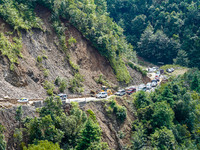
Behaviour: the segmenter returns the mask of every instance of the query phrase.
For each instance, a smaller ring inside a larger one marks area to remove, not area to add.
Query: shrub
[[[76,73],[73,79],[71,79],[69,84],[70,86],[70,88],[69,88],[72,93],[79,92],[80,94],[83,90],[83,85],[84,84],[80,83],[84,81],[83,76],[78,73]]]
[[[133,64],[132,62],[128,62],[128,64],[127,62],[128,66],[135,70],[139,72],[144,76],[147,76],[147,71],[142,69],[142,68],[138,66]]]
[[[76,39],[72,37],[71,36],[68,40],[68,42],[69,46],[70,46],[75,43],[77,43]]]
[[[49,70],[45,68],[43,72],[44,73],[44,77],[48,77],[49,75]]]
[[[97,121],[95,113],[90,109],[88,109],[87,112],[89,115],[89,116],[93,121],[97,123]]]
[[[61,78],[58,76],[57,76],[54,83],[55,83],[55,85],[59,86],[61,82]]]
[[[43,88],[47,90],[47,94],[51,96],[53,95],[53,91],[55,87],[54,84],[46,80],[43,85],[45,87]]]
[[[67,81],[64,79],[62,79],[60,83],[59,90],[60,92],[64,92],[65,88],[66,90],[67,85]]]
[[[127,109],[123,106],[119,106],[121,105],[117,104],[116,100],[112,99],[109,103],[110,105],[109,106],[105,105],[106,112],[110,114],[110,113],[114,113],[118,121],[122,122],[126,119],[127,115]]]
[[[38,56],[37,58],[37,62],[40,63],[42,63],[43,59],[43,57],[42,56]]]

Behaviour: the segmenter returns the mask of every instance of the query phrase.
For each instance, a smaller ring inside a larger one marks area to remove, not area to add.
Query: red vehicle
[[[155,79],[156,80],[159,82],[160,81],[160,77],[158,76],[156,76]]]
[[[136,92],[136,88],[131,88],[127,91],[125,92],[129,95],[131,95],[131,94]]]

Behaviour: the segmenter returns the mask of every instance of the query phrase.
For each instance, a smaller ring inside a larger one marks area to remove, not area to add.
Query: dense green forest
[[[180,65],[185,65],[191,67],[196,67],[200,68],[200,25],[199,27],[200,19],[200,0],[134,0],[107,0],[108,10],[111,16],[124,30],[128,41],[132,44],[139,55],[154,63],[161,62],[168,63],[172,63],[175,58],[174,62]]]
[[[131,59],[131,61],[137,61],[136,54],[133,50],[133,47],[129,44],[127,42],[123,34],[123,29],[114,22],[112,20],[109,16],[107,12],[107,5],[105,1],[83,0],[2,0],[0,3],[0,16],[8,23],[12,26],[15,31],[20,32],[20,30],[26,30],[27,32],[35,28],[43,30],[42,27],[43,22],[40,18],[35,15],[34,9],[39,5],[43,6],[49,9],[52,15],[50,19],[55,30],[59,37],[60,41],[63,51],[67,52],[65,32],[64,32],[68,25],[60,21],[66,19],[73,25],[91,42],[93,46],[97,48],[99,52],[109,60],[118,80],[128,83],[130,81],[130,77],[129,73],[126,68],[124,63],[123,58]]]
[[[149,94],[144,92],[137,92],[133,97],[133,102],[135,107],[137,111],[137,115],[138,119],[133,122],[133,142],[132,149],[148,149],[151,147],[162,150],[167,149],[176,149],[193,150],[200,149],[200,122],[199,118],[200,112],[200,71],[196,69],[193,69],[181,76],[171,78],[170,81],[164,84],[159,88]]]

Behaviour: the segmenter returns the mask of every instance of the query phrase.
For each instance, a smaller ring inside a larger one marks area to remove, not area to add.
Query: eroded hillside
[[[18,64],[15,63],[14,71],[9,68],[11,68],[9,60],[7,56],[1,55],[0,64],[0,97],[2,98],[6,96],[13,98],[27,97],[30,98],[37,98],[46,97],[46,90],[42,87],[44,87],[44,82],[47,81],[53,83],[57,77],[64,78],[67,82],[69,88],[69,83],[73,78],[75,73],[73,65],[78,66],[80,74],[83,76],[84,80],[82,84],[86,93],[88,93],[92,90],[96,90],[100,89],[100,85],[98,85],[95,79],[98,79],[100,75],[103,75],[111,86],[117,86],[118,84],[117,80],[112,68],[109,63],[109,62],[105,57],[101,56],[99,52],[92,46],[91,42],[86,39],[80,32],[67,21],[63,20],[63,22],[65,25],[65,31],[67,51],[67,55],[62,50],[62,48],[59,44],[59,38],[52,27],[51,14],[49,10],[41,6],[37,6],[35,10],[36,14],[43,21],[42,28],[44,30],[37,29],[33,29],[30,31],[26,31],[22,30],[20,34],[21,34],[22,47],[21,54],[23,56],[18,58]],[[6,37],[12,41],[12,38],[18,37],[16,32],[4,21],[0,17],[1,31]],[[145,80],[144,79],[141,74],[129,68],[132,78],[132,83],[136,84],[141,83]],[[69,41],[72,37],[76,42],[70,44]],[[55,87],[54,92],[55,93],[59,92]],[[70,93],[70,91],[66,90],[65,93]],[[7,34],[12,32],[12,34]]]

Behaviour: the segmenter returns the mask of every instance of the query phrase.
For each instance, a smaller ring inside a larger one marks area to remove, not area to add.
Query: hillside
[[[100,43],[96,45],[94,39],[99,37],[94,37],[90,36],[84,31],[82,31],[80,24],[76,24],[72,18],[67,18],[63,16],[59,18],[56,17],[53,7],[45,7],[49,2],[40,2],[39,4],[34,2],[30,3],[30,5],[25,2],[12,0],[7,3],[2,1],[0,8],[1,41],[0,50],[1,55],[0,72],[1,77],[0,84],[0,97],[21,98],[19,97],[38,98],[44,98],[47,94],[49,95],[56,94],[60,92],[65,92],[71,94],[81,94],[79,93],[89,94],[91,90],[95,91],[100,89],[102,85],[96,81],[102,76],[105,84],[113,87],[123,86],[127,84],[139,84],[147,81],[148,79],[139,72],[125,65],[122,59],[127,59],[126,56],[131,54],[134,58],[134,52],[130,51],[131,47],[126,47],[128,46],[119,27],[113,23],[113,25],[117,27],[116,32],[120,35],[108,33],[101,28],[97,31],[105,35],[110,34],[108,38],[118,38],[115,40],[119,40],[118,45],[112,44],[116,49],[109,49],[108,43]],[[125,47],[118,51],[119,47],[117,46],[125,46]],[[111,52],[112,54],[117,53],[118,56],[107,54]],[[77,4],[75,3],[65,7],[69,7]],[[106,17],[106,14],[102,14],[102,17]],[[15,15],[10,13],[15,11]],[[90,5],[84,3],[82,5]],[[99,12],[95,12],[97,16]],[[104,26],[108,26],[105,22]],[[91,19],[86,16],[86,19]]]
[[[166,0],[125,0],[107,0],[108,12],[110,12],[110,16],[123,28],[128,41],[134,46],[139,56],[143,57],[143,58],[156,64],[160,62],[167,64],[175,63],[180,65],[192,67],[196,67],[200,68],[199,61],[200,63],[200,47],[199,43],[200,39],[200,30],[199,26],[200,18],[200,10],[199,6],[200,2],[199,0],[188,1]]]

